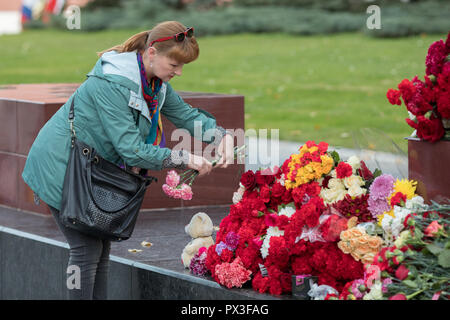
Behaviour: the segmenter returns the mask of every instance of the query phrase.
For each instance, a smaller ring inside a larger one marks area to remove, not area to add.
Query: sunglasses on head
[[[183,42],[186,37],[189,38],[193,36],[194,32],[194,28],[193,27],[189,27],[191,28],[188,28],[184,31],[176,34],[172,36],[162,38],[151,41],[151,43],[149,45],[150,48],[155,42],[161,42],[173,39],[177,42]]]

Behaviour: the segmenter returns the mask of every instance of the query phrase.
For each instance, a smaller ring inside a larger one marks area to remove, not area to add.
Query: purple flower
[[[196,275],[205,275],[208,271],[207,267],[206,266],[206,257],[207,255],[205,251],[201,254],[197,253],[191,260],[190,265],[189,267],[191,272]]]
[[[215,249],[216,253],[220,256],[223,250],[227,248],[227,246],[225,242],[221,241],[221,242],[217,244]]]
[[[382,174],[374,180],[370,187],[370,198],[377,199],[385,199],[392,193],[394,182],[394,178],[392,175],[386,174]]]
[[[378,217],[377,216],[382,214],[387,211],[390,211],[390,207],[386,199],[382,198],[383,199],[375,199],[369,196],[368,201],[368,208],[374,218]]]
[[[225,240],[225,242],[229,250],[233,251],[237,248],[239,241],[239,235],[232,231],[231,231],[227,233]]]

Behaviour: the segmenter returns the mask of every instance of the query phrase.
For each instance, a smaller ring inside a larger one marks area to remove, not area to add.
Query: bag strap
[[[70,106],[69,115],[68,119],[71,132],[71,134],[72,148],[74,145],[74,140],[76,137],[76,135],[75,130],[73,125],[74,119],[74,105],[75,93],[74,95]]]

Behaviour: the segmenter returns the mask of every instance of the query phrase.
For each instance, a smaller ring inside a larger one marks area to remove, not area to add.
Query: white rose
[[[351,177],[347,177],[343,179],[343,180],[345,187],[350,188],[353,186],[363,186],[365,183],[361,176],[353,175],[349,176]]]
[[[320,195],[320,196],[324,201],[325,203],[330,204],[339,201],[343,199],[347,193],[348,192],[344,189],[340,189],[336,188],[337,189],[322,189]]]
[[[328,188],[331,189],[339,189],[343,190],[345,189],[345,185],[343,183],[341,179],[333,178],[331,178],[328,182]]]
[[[352,197],[357,197],[366,194],[366,191],[368,191],[364,188],[359,187],[361,186],[356,185],[352,185],[348,190],[348,194]]]
[[[335,169],[333,169],[330,173],[331,177],[333,178],[337,178],[337,174]]]

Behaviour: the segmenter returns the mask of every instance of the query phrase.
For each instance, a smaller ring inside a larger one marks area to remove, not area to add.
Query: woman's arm
[[[201,123],[202,142],[211,143],[218,146],[226,132],[226,130],[217,125],[215,117],[203,110],[198,108],[194,108],[183,100],[175,91],[169,83],[167,83],[166,97],[160,113],[164,115],[178,128],[186,128],[193,137],[194,135],[195,123]],[[214,134],[204,134],[208,131]]]

